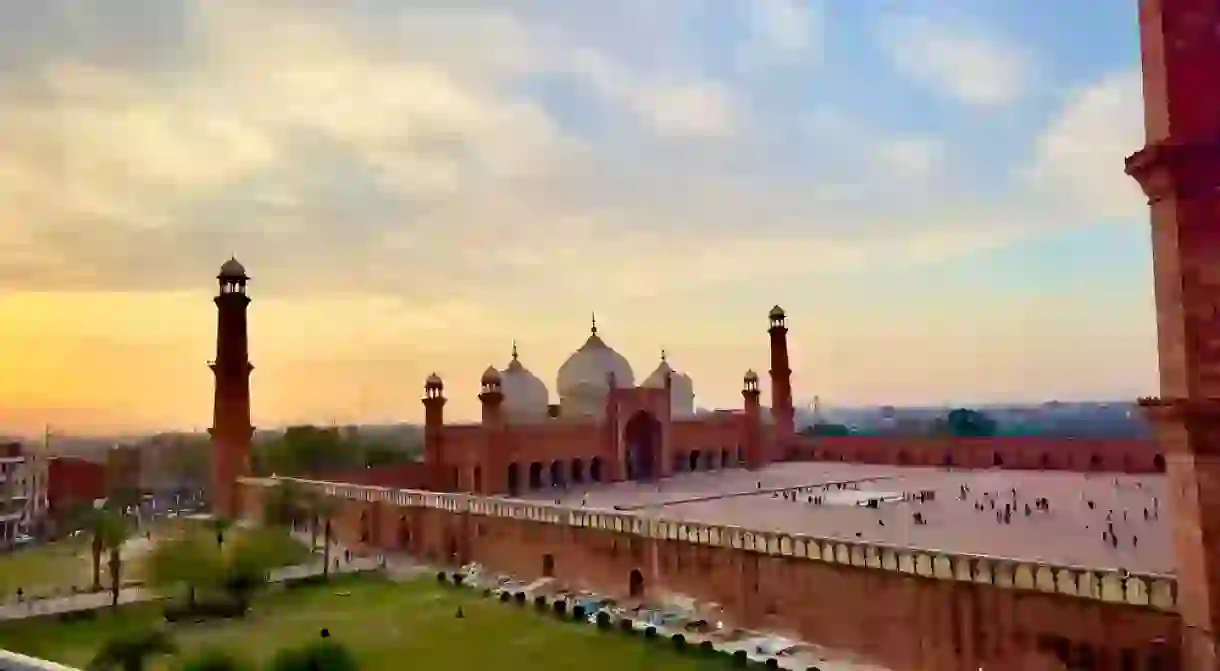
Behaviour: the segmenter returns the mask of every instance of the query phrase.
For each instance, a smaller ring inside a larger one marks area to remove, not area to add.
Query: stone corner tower
[[[213,449],[212,483],[210,495],[213,512],[216,516],[235,517],[240,513],[236,483],[238,478],[249,474],[250,449],[254,428],[251,423],[250,376],[253,369],[249,359],[247,311],[250,300],[246,292],[249,277],[241,264],[232,258],[223,264],[217,277],[219,290],[214,299],[218,316],[216,357],[208,363],[214,375],[214,401],[212,426],[209,430]]]

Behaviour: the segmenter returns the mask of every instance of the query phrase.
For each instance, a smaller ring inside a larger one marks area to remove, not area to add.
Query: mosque
[[[473,424],[444,423],[445,384],[437,374],[430,375],[425,382],[425,457],[433,490],[515,495],[552,487],[627,480],[651,480],[684,471],[755,468],[781,457],[794,437],[791,373],[788,366],[786,314],[778,305],[770,311],[771,406],[766,416],[760,402],[759,375],[751,370],[744,374],[740,409],[696,412],[693,379],[671,367],[663,350],[657,367],[638,385],[630,362],[601,338],[595,318],[588,338],[559,368],[556,379],[557,403],[552,404],[547,385],[522,363],[514,343],[511,361],[502,370],[490,365],[480,378],[481,421]]]

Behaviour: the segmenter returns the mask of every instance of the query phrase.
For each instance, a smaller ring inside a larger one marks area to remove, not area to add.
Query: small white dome
[[[246,271],[243,265],[232,257],[222,265],[219,272],[218,277],[223,278],[243,279],[247,278]]]
[[[748,369],[744,376],[744,381],[757,382],[759,379],[759,375],[752,369]]]
[[[481,377],[481,383],[497,383],[501,381],[501,376],[498,370],[493,366],[489,366],[483,373]]]
[[[614,374],[616,388],[634,387],[634,375],[628,360],[608,346],[598,335],[595,321],[590,336],[582,346],[568,358],[560,368],[557,375],[557,389],[565,415],[584,415],[597,414],[603,409],[605,396],[609,388],[609,375]]]
[[[775,305],[769,312],[769,317],[772,319],[781,319],[785,317],[785,312],[779,305]]]
[[[502,389],[504,396],[503,411],[510,420],[525,421],[544,420],[548,414],[549,392],[544,382],[527,369],[519,360],[516,344],[514,342],[512,352],[512,359],[506,368],[501,371]]]
[[[442,386],[443,383],[442,380],[437,373],[433,372],[427,377],[425,382],[427,386],[433,387],[437,387]]]
[[[674,416],[681,416],[694,414],[694,392],[692,379],[684,373],[679,372],[672,368],[667,360],[666,353],[662,351],[661,361],[658,366],[644,381],[641,386],[651,388],[664,388],[666,376],[670,377],[671,393],[671,411]]]

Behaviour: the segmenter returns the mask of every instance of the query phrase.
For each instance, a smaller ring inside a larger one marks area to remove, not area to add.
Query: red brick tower
[[[223,264],[218,275],[219,293],[214,299],[218,313],[217,345],[216,358],[209,363],[215,379],[213,425],[209,430],[213,447],[212,509],[216,516],[235,517],[240,509],[237,499],[236,479],[249,474],[249,459],[252,434],[249,378],[253,368],[249,360],[247,310],[250,300],[246,292],[248,277],[243,266],[233,258]]]
[[[502,437],[503,421],[502,403],[504,399],[501,374],[493,367],[489,367],[484,373],[481,379],[481,392],[478,397],[481,403],[483,433],[486,441],[479,459],[480,465],[476,470],[474,480],[471,484],[471,492],[487,494],[497,490],[488,489],[490,475],[497,477],[506,471],[506,464],[500,464],[504,452],[500,447]],[[502,486],[504,491],[508,490],[506,481]],[[516,348],[514,344],[514,361],[516,354]]]
[[[742,395],[744,400],[744,414],[741,441],[741,445],[744,455],[744,466],[748,469],[758,469],[766,464],[763,452],[761,424],[761,410],[759,382],[759,377],[755,371],[749,369],[744,375]]]
[[[1219,669],[1215,639],[1220,632],[1220,482],[1220,318],[1220,74],[1220,3],[1215,0],[1140,0],[1140,11],[1146,146],[1126,161],[1126,172],[1138,180],[1148,198],[1151,210],[1155,293],[1158,321],[1161,398],[1140,400],[1150,416],[1158,422],[1158,436],[1167,462],[1179,590],[1178,598],[1183,627],[1183,669]]]
[[[435,372],[426,378],[424,398],[421,400],[425,407],[424,448],[429,481],[429,489],[437,491],[447,491],[453,487],[450,467],[445,461],[442,446],[442,434],[444,421],[443,410],[446,400],[443,393],[443,382]]]
[[[786,316],[784,310],[776,304],[769,313],[770,329],[769,327],[770,343],[771,412],[775,425],[775,440],[778,457],[787,446],[794,435],[794,412],[787,339]]]

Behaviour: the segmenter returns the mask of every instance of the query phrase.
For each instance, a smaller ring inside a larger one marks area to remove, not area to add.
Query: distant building
[[[22,535],[36,531],[45,517],[48,508],[46,463],[40,454],[23,449],[22,443],[11,442],[0,446],[0,547],[9,547]]]
[[[78,508],[91,505],[95,500],[105,498],[107,494],[107,468],[105,463],[72,456],[54,456],[48,459],[47,470],[47,489],[48,509],[52,518],[58,518]]]

